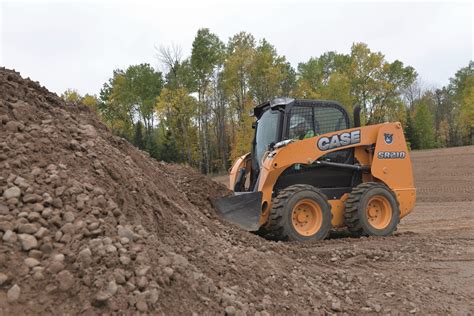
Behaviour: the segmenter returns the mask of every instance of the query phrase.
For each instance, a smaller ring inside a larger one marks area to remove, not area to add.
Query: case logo
[[[384,133],[384,137],[386,144],[388,144],[389,145],[393,143],[393,134],[389,133]]]
[[[345,132],[340,134],[336,134],[328,137],[322,137],[318,140],[317,145],[319,150],[323,151],[330,150],[336,148],[343,147],[354,144],[360,143],[361,137],[360,130],[356,130],[351,132]]]

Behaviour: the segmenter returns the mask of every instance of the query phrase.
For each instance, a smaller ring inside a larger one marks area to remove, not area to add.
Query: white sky
[[[97,94],[102,86],[111,76],[114,69],[145,62],[158,67],[155,46],[176,44],[182,47],[183,55],[189,55],[194,37],[199,28],[207,27],[225,42],[231,36],[240,31],[251,32],[257,39],[265,38],[276,47],[279,54],[284,55],[296,67],[298,63],[331,50],[348,53],[353,42],[366,42],[372,50],[384,53],[389,61],[398,59],[417,70],[425,86],[438,87],[447,83],[449,78],[460,68],[466,66],[473,57],[473,2],[465,2],[363,2],[334,1],[330,2],[269,0],[265,1],[228,1],[206,0],[186,1],[178,0],[156,1],[14,1],[0,0],[0,65],[20,71],[23,76],[28,76],[55,92],[60,93],[69,88],[77,89],[81,94],[90,93]]]

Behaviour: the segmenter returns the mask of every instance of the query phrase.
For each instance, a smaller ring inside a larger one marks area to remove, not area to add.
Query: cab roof
[[[264,112],[269,108],[273,109],[284,108],[290,105],[293,106],[330,106],[337,107],[347,115],[347,112],[338,102],[329,100],[320,100],[304,99],[282,98],[277,98],[272,100],[264,102],[256,106],[253,110],[253,114],[258,120]]]

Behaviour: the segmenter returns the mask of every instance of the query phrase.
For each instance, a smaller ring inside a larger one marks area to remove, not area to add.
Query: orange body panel
[[[311,164],[325,154],[345,148],[355,147],[355,156],[362,165],[371,165],[370,173],[363,175],[363,182],[376,181],[383,182],[395,192],[400,206],[401,217],[405,216],[413,209],[416,197],[416,191],[414,187],[411,162],[402,129],[401,124],[397,123],[386,123],[338,131],[294,142],[276,150],[264,160],[259,177],[258,190],[263,193],[262,203],[263,207],[259,225],[264,225],[267,221],[271,207],[273,188],[279,177],[286,169],[296,164]],[[329,137],[333,135],[360,130],[360,142],[337,148],[321,151],[317,145],[319,140],[323,137]],[[339,200],[330,200],[333,214],[333,226],[343,225],[344,197]],[[237,172],[247,156],[242,156],[232,169],[230,184],[234,183]],[[387,143],[384,138],[384,134],[393,134],[393,142]],[[383,157],[389,153],[398,153],[404,157],[398,158]],[[374,144],[375,148],[373,153],[367,150]]]
[[[247,168],[247,171],[251,169],[247,167],[250,162],[250,153],[247,153],[247,154],[240,156],[234,163],[230,170],[229,177],[229,189],[233,191],[236,180],[237,182],[237,177],[238,173],[241,168]]]

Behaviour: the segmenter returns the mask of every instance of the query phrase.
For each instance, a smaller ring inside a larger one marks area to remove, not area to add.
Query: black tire
[[[344,222],[347,227],[354,235],[385,236],[391,235],[395,231],[400,220],[400,215],[399,204],[393,191],[383,184],[374,182],[367,182],[359,185],[354,188],[345,202]],[[390,207],[391,215],[390,219],[385,219],[387,225],[382,225],[378,228],[371,224],[368,213],[369,202],[375,198],[385,199]]]
[[[266,233],[265,237],[269,239],[287,241],[306,241],[321,240],[327,237],[332,227],[331,223],[332,217],[331,208],[326,196],[316,188],[310,185],[292,185],[280,191],[273,200],[268,222],[262,230]],[[319,206],[321,223],[317,231],[310,236],[301,234],[297,231],[293,225],[292,217],[293,213],[293,209],[297,203],[305,200],[310,200]]]

